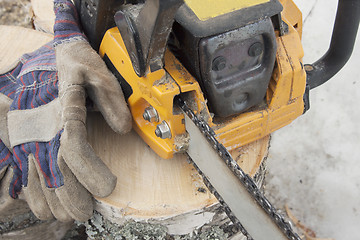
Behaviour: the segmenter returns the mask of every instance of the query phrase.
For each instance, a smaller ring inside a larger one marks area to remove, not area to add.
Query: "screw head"
[[[215,58],[212,63],[212,70],[215,71],[219,71],[223,70],[226,66],[226,58],[222,56],[219,56]]]
[[[254,56],[258,56],[263,53],[263,48],[264,48],[262,43],[258,42],[255,42],[255,43],[251,45],[248,51],[249,56],[256,57]]]

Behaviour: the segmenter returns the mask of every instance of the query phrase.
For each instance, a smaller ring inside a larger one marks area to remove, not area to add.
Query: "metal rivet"
[[[315,68],[311,65],[307,64],[306,66],[305,64],[305,70],[309,72],[309,71],[313,71],[314,69]]]

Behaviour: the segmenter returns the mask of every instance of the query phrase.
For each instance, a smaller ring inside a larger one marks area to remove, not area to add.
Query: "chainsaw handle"
[[[346,63],[350,57],[352,53],[358,29],[360,16],[360,0],[338,0],[338,6],[330,46],[327,52],[318,60],[312,64],[306,64],[305,67],[307,75],[307,84],[311,90],[312,89],[324,83],[334,76]]]
[[[164,57],[167,41],[171,31],[175,15],[179,7],[183,4],[183,0],[146,0],[144,4],[138,4],[137,6],[125,7],[117,12],[115,15],[115,22],[122,37],[126,48],[130,55],[130,59],[137,75],[141,77],[145,76],[146,72],[149,67],[151,72],[161,69],[164,64]]]

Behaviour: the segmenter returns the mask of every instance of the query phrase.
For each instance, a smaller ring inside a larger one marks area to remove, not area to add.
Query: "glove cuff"
[[[81,32],[80,25],[78,15],[75,7],[71,0],[54,0],[54,10],[56,18],[55,17],[54,32],[54,47],[60,44],[75,41],[87,41],[86,36]]]

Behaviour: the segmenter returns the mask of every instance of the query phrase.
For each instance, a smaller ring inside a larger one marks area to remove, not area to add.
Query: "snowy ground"
[[[360,239],[359,233],[360,221],[360,156],[360,128],[358,124],[360,120],[359,104],[360,100],[360,35],[359,33],[352,57],[346,66],[329,82],[311,91],[311,106],[310,111],[286,127],[273,134],[268,165],[268,172],[266,191],[269,198],[276,201],[277,207],[282,208],[286,202],[292,209],[294,214],[300,219],[302,223],[316,232],[319,238],[332,238],[338,240],[353,240]],[[304,24],[303,41],[305,54],[304,63],[312,63],[325,53],[329,44],[338,0],[294,0],[303,12]]]

